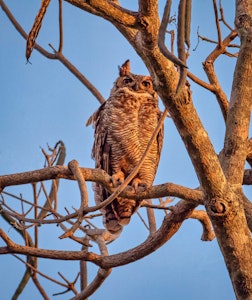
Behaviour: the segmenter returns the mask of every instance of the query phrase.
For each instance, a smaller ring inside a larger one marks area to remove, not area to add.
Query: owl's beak
[[[136,91],[139,89],[138,83],[135,83],[132,87],[133,90]]]

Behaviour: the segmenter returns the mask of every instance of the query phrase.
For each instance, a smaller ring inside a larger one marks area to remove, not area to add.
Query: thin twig
[[[88,284],[88,271],[87,262],[85,261],[80,261],[80,287],[81,291],[82,291],[87,288]],[[87,234],[84,239],[84,243],[87,244],[82,246],[82,251],[88,252],[88,246],[85,246],[89,244],[89,238]],[[85,298],[84,300],[86,300]]]
[[[231,31],[233,31],[234,28],[233,28],[227,23],[225,19],[224,12],[221,2],[220,0],[219,11],[220,9],[220,14],[221,16],[220,21],[222,21],[225,26]]]
[[[141,215],[139,211],[137,211],[137,214],[143,224],[148,231],[150,231],[150,228],[149,227],[142,216]]]
[[[35,272],[34,271],[32,278],[34,283],[36,287],[40,293],[44,300],[50,300],[50,298],[47,294],[45,290],[42,286],[37,277]]]
[[[196,83],[202,87],[212,92],[216,91],[215,90],[215,89],[214,85],[208,83],[204,81],[198,77],[196,76],[192,73],[188,71],[187,70],[187,74],[188,78],[189,78]]]
[[[81,292],[77,295],[74,297],[70,299],[73,300],[81,300],[85,299],[94,293],[102,284],[112,271],[112,269],[110,268],[106,269],[102,268],[99,268],[96,276],[90,284]],[[103,236],[98,236],[96,240],[97,243],[99,247],[100,252],[102,257],[106,257],[109,255],[108,252],[106,245],[102,237]]]
[[[59,276],[66,282],[68,287],[65,291],[57,293],[54,293],[53,296],[56,296],[64,294],[70,291],[71,291],[76,295],[78,294],[77,289],[76,291],[75,285],[78,279],[80,274],[78,273],[74,281],[72,282],[71,282],[64,276],[59,272],[58,271]]]
[[[226,48],[230,43],[233,40],[237,37],[237,31],[235,30],[228,34],[222,42],[218,44],[215,48],[207,57],[204,63],[203,64],[204,71],[206,72],[208,78],[211,85],[215,87],[214,93],[215,93],[218,103],[221,109],[222,114],[225,121],[226,121],[227,116],[227,112],[229,104],[227,97],[222,88],[217,77],[216,73],[214,69],[214,63],[220,55],[226,52]]]
[[[178,10],[178,23],[177,40],[178,56],[181,61],[185,64],[186,60],[185,45],[185,25],[186,7],[186,0],[180,0]]]
[[[80,171],[78,162],[75,160],[73,160],[68,164],[69,168],[74,175],[78,183],[79,189],[80,189],[81,199],[81,204],[78,213],[77,221],[75,223],[69,230],[59,237],[60,239],[68,237],[73,235],[75,231],[79,228],[84,217],[83,212],[86,207],[88,207],[88,192],[85,179],[81,171]]]
[[[51,189],[49,194],[48,196],[45,188],[43,182],[41,182],[41,186],[43,190],[46,197],[46,201],[43,207],[38,216],[39,220],[45,217],[49,208],[50,211],[52,207],[52,204],[54,204],[54,210],[56,210],[58,201],[57,194],[59,183],[59,179],[55,179],[57,180],[52,180],[52,184]],[[55,162],[57,166],[58,165],[63,165],[65,161],[66,153],[66,149],[64,144],[62,141],[58,141],[60,142],[57,142],[52,150],[53,154],[51,157],[51,162],[48,158],[48,163],[51,168],[53,162]],[[47,157],[46,153],[44,157]],[[57,161],[55,161],[56,159],[57,157]]]
[[[186,6],[185,11],[186,9],[185,20],[185,42],[189,50],[190,46],[190,37],[191,21],[191,12],[192,0],[186,0]]]
[[[157,229],[156,225],[156,221],[154,211],[152,207],[148,207],[146,208],[147,212],[147,216],[149,225],[149,231],[150,235],[151,235],[155,233]],[[148,203],[152,204],[152,200],[150,199],[146,200]]]
[[[6,244],[6,247],[0,247],[0,254],[15,253],[20,253],[20,254],[36,256],[53,259],[62,260],[84,260],[89,261],[105,269],[112,268],[117,266],[124,265],[142,258],[156,250],[171,238],[179,229],[185,219],[190,215],[197,205],[197,204],[184,201],[179,201],[174,207],[173,212],[165,217],[161,226],[153,236],[149,236],[143,243],[133,248],[121,253],[108,256],[103,256],[90,252],[86,253],[82,251],[63,251],[57,250],[37,249],[17,244],[12,241],[4,231],[0,227],[0,236]]]
[[[25,241],[25,244],[31,247],[33,247],[35,246],[30,235],[26,232],[23,230],[18,229],[15,225],[14,227],[13,225],[15,222],[15,220],[8,214],[3,211],[0,206],[1,211],[1,215],[22,237]],[[19,297],[29,281],[31,277],[31,271],[30,267],[27,266],[26,270],[19,283],[17,288],[16,289],[12,298],[13,300],[18,298]],[[34,262],[34,258],[32,258],[29,256],[27,256],[27,260],[31,262],[32,266]]]
[[[17,300],[19,298],[27,284],[31,277],[30,274],[30,269],[28,268],[26,268],[24,274],[21,279],[20,282],[13,295],[11,298],[11,300]]]
[[[159,30],[158,39],[158,45],[162,54],[176,65],[186,68],[187,68],[183,61],[182,61],[178,58],[171,52],[169,51],[165,45],[165,35],[167,26],[169,22],[170,13],[170,9],[172,0],[167,0],[166,3],[161,23]]]
[[[62,53],[60,52],[51,53],[47,51],[42,47],[39,44],[35,43],[34,48],[35,49],[44,56],[48,58],[49,59],[57,59],[76,77],[94,96],[101,104],[106,101],[105,100],[104,98],[101,94],[89,80],[73,65],[70,61],[66,59]],[[17,21],[10,11],[6,5],[3,0],[0,0],[0,4],[3,10],[13,25],[25,40],[28,36],[27,34],[22,27]]]
[[[62,4],[62,0],[59,0],[59,42],[58,53],[62,53],[63,45],[63,19]]]
[[[216,5],[216,0],[213,0],[214,13],[215,17],[215,21],[217,30],[218,40],[218,46],[221,47],[222,47],[222,39],[220,25],[218,14],[217,3]]]
[[[212,227],[211,222],[206,212],[207,211],[199,210],[194,210],[192,214],[191,214],[189,218],[197,219],[202,224],[203,230],[202,236],[201,239],[203,241],[212,241],[215,237],[214,231],[213,231]]]
[[[185,47],[186,43],[189,50],[190,46],[190,38],[191,16],[191,9],[192,1],[190,0],[180,0],[178,12],[178,30],[177,37],[178,53],[179,59],[181,59],[186,65],[186,61],[188,53],[186,55]],[[180,93],[183,89],[186,83],[186,79],[188,70],[179,66],[180,74],[180,75],[176,90],[176,95],[179,95]]]
[[[64,287],[66,287],[68,286],[63,283],[59,281],[58,281],[51,277],[43,273],[36,269],[30,264],[26,262],[21,258],[17,255],[13,254],[12,255],[23,263],[28,267],[39,274],[41,276],[48,280],[53,282]]]
[[[168,207],[163,205],[157,205],[149,203],[145,201],[144,200],[141,204],[141,207],[151,207],[149,208],[164,210],[173,211],[173,208],[172,207]]]

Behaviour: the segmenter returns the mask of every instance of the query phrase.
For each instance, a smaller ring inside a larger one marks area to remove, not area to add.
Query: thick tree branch
[[[175,184],[171,183],[165,183],[155,186],[154,186],[145,191],[140,192],[137,194],[130,188],[126,188],[125,191],[121,192],[121,196],[125,198],[144,199],[158,198],[168,196],[172,196],[195,202],[199,204],[203,202],[203,194],[201,191],[192,189]],[[46,180],[57,179],[64,179],[75,180],[74,176],[67,166],[55,166],[51,167],[27,172],[8,175],[0,176],[0,187],[3,191],[4,187],[17,185],[26,184],[33,182],[38,182]],[[101,184],[112,193],[115,189],[112,187],[111,178],[105,171],[100,169],[80,168],[81,171],[86,181],[90,181],[97,182]]]
[[[252,69],[251,65],[252,57],[252,6],[250,2],[244,1],[236,1],[236,27],[241,40],[241,46],[235,70],[230,103],[227,116],[225,142],[221,159],[222,167],[228,182],[228,187],[225,194],[218,198],[218,196],[210,200],[207,205],[208,213],[212,221],[216,235],[230,275],[237,299],[250,299],[252,294],[252,283],[250,275],[252,251],[252,246],[251,233],[248,227],[244,211],[244,194],[241,187],[244,175],[244,168],[246,159],[248,152],[248,137],[250,120],[252,95]]]
[[[138,27],[138,19],[137,12],[133,12],[129,10],[123,8],[119,5],[111,1],[101,0],[92,0],[88,1],[74,0],[64,0],[67,2],[82,9],[98,16],[101,16],[106,19],[113,23],[118,23],[128,27]]]
[[[156,0],[140,0],[138,1],[139,5],[139,12],[145,16],[149,16],[155,14],[156,14],[158,7],[158,1]]]
[[[252,46],[250,41],[252,37],[251,32],[246,27],[247,25],[244,16],[245,12],[241,13],[237,11],[236,24],[237,29],[241,38],[241,45],[238,57],[234,75],[231,97],[228,113],[225,140],[222,161],[224,171],[230,183],[237,184],[241,184],[244,176],[244,167],[248,152],[248,139],[250,120],[252,100],[252,69],[251,65],[252,57]],[[250,19],[252,16],[252,9],[251,12]]]
[[[225,188],[226,181],[217,156],[207,134],[192,103],[191,92],[188,86],[184,88],[183,92],[176,96],[176,90],[178,79],[178,75],[172,64],[161,54],[159,48],[156,47],[158,38],[159,26],[156,20],[151,19],[147,21],[153,21],[153,25],[151,31],[147,26],[146,30],[141,30],[141,42],[135,43],[135,49],[144,61],[150,72],[154,80],[155,87],[156,87],[159,94],[170,114],[184,142],[195,168],[202,187],[208,196],[209,195],[218,193]]]

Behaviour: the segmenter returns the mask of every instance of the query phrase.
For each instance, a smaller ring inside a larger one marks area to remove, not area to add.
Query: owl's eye
[[[145,88],[150,88],[151,84],[149,81],[143,81],[142,84]]]
[[[128,84],[132,82],[133,80],[130,78],[128,77],[123,80],[123,84]]]

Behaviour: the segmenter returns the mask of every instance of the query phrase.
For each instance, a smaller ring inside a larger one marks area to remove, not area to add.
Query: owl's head
[[[128,60],[120,67],[119,68],[119,76],[116,80],[113,87],[112,92],[119,91],[117,90],[122,90],[131,92],[138,93],[148,94],[157,99],[157,95],[153,87],[153,83],[151,78],[150,76],[136,75],[131,73],[130,70],[130,61]]]

